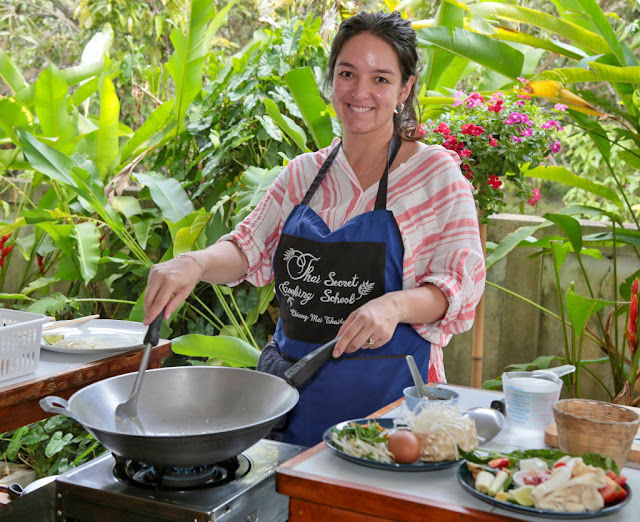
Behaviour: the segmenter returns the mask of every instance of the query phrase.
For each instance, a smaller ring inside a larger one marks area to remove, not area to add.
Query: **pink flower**
[[[525,124],[532,127],[532,123],[528,115],[516,112],[512,112],[504,121],[505,125]]]
[[[518,97],[520,99],[525,100],[529,100],[532,98],[528,95],[524,94],[519,94]]]
[[[522,100],[519,100],[513,103],[515,104],[513,105],[524,106],[526,105],[526,101]]]
[[[494,102],[496,103],[490,104],[488,106],[488,110],[491,112],[497,112],[495,113],[501,112],[504,108],[503,104],[504,104],[503,100],[499,99]]]
[[[454,94],[454,102],[451,107],[456,107],[463,104],[465,95],[463,91],[456,91]]]
[[[517,143],[521,142],[522,140],[521,138],[514,135],[511,135],[510,137],[512,141],[516,142]]]
[[[555,154],[561,151],[562,149],[562,147],[560,142],[557,138],[553,143],[550,144],[550,148],[551,152]]]
[[[473,124],[466,124],[461,126],[461,132],[466,135],[478,136],[484,133],[485,131],[483,127],[481,126],[477,126]]]
[[[498,145],[498,141],[492,136],[494,135],[489,135],[489,144],[491,147],[495,147]]]
[[[568,106],[564,104],[558,103],[554,105],[554,109],[561,112],[566,112],[566,111],[568,108]]]
[[[464,148],[460,153],[460,156],[463,157],[469,157],[472,155],[472,151],[469,149],[468,148]]]
[[[451,133],[450,127],[445,123],[441,123],[433,130],[436,132],[441,133],[447,136]]]
[[[564,129],[563,128],[557,120],[549,120],[544,123],[541,126],[542,129],[556,129],[559,131],[563,131]]]
[[[520,131],[521,136],[531,136],[533,135],[533,131],[530,127],[526,127],[523,129],[521,129],[521,133]]]
[[[541,196],[539,189],[535,188],[534,187],[532,196],[528,201],[527,199],[527,203],[533,206],[540,200]]]
[[[488,184],[492,187],[496,189],[500,188],[501,184],[502,186],[502,182],[497,175],[489,175],[488,178]]]
[[[484,97],[478,93],[471,93],[473,94],[469,95],[465,101],[466,107],[470,108],[473,107],[480,105],[485,101]]]
[[[529,81],[525,78],[520,76],[516,78],[518,79],[517,80],[521,82],[522,83],[526,83]]]
[[[417,136],[424,136],[426,132],[426,125],[424,124],[417,126],[416,132]]]

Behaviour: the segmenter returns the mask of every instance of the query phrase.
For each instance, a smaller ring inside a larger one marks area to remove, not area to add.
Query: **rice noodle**
[[[62,340],[56,341],[52,343],[52,346],[59,347],[74,349],[95,349],[97,345],[93,342],[87,341],[83,339],[71,339],[67,340],[63,339]]]
[[[478,441],[475,423],[472,419],[462,415],[457,406],[453,404],[429,401],[416,413],[408,410],[402,419],[395,421],[399,425],[406,425],[421,440],[421,460],[431,462],[459,459],[458,446],[465,451],[472,451],[478,447]]]

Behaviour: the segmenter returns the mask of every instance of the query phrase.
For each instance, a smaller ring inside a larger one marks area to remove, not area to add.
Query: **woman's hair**
[[[403,20],[399,12],[386,13],[380,11],[376,12],[362,12],[343,21],[332,43],[325,85],[330,85],[334,78],[334,71],[338,55],[347,41],[353,37],[363,33],[368,33],[388,43],[394,50],[397,56],[402,76],[402,84],[405,84],[412,75],[417,78],[404,104],[404,110],[399,114],[394,114],[394,129],[397,134],[404,139],[415,140],[417,135],[418,118],[416,112],[417,101],[415,93],[418,73],[418,58],[416,34],[409,21]]]

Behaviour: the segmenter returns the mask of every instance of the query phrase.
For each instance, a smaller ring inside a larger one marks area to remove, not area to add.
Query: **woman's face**
[[[343,46],[337,57],[332,85],[333,89],[331,100],[335,110],[343,125],[343,133],[368,134],[378,131],[382,133],[390,133],[393,127],[392,118],[397,105],[404,102],[409,94],[415,79],[412,75],[403,86],[400,67],[395,51],[390,45],[369,33],[363,33],[349,39]]]

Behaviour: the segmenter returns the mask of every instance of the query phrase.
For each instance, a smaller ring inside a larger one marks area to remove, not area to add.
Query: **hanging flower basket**
[[[425,143],[438,144],[457,153],[462,161],[461,169],[473,186],[480,222],[487,223],[490,215],[499,212],[505,205],[503,188],[505,182],[512,183],[516,189],[516,196],[534,206],[541,197],[539,190],[529,186],[525,176],[526,170],[535,168],[544,163],[552,153],[558,153],[562,148],[554,133],[563,130],[560,119],[567,106],[560,104],[555,104],[551,118],[525,94],[520,94],[518,87],[510,92],[496,92],[489,96],[484,96],[477,92],[467,95],[461,92],[456,93],[453,104],[435,121],[430,120],[420,128]]]

